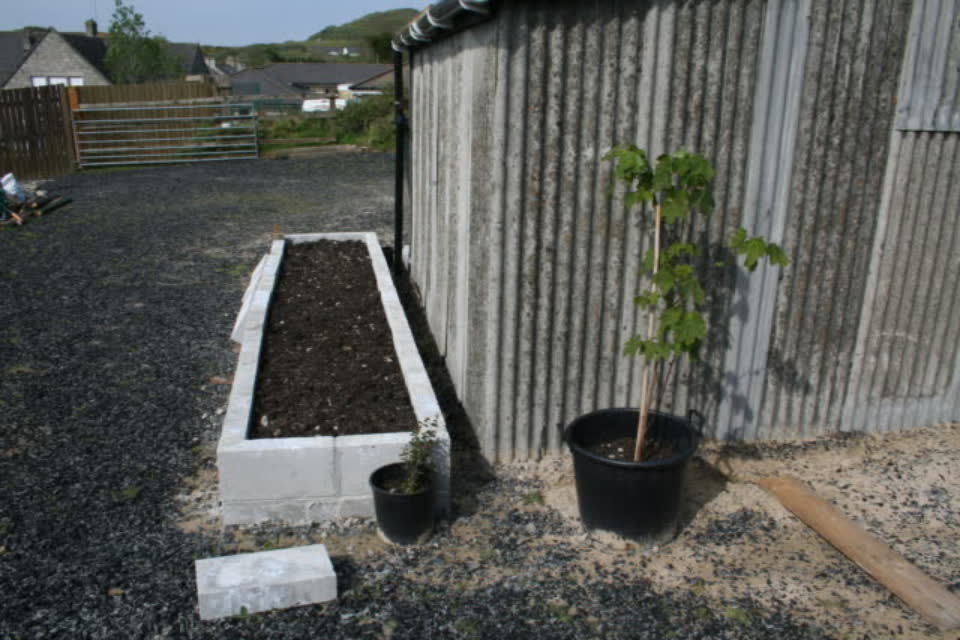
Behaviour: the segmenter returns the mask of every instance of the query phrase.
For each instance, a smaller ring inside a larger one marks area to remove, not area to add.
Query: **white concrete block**
[[[264,255],[254,269],[243,297],[241,307],[231,334],[231,338],[234,342],[238,343],[242,342],[244,329],[254,293],[258,286],[266,259]]]
[[[276,522],[282,522],[294,525],[305,525],[313,522],[308,514],[308,508],[314,503],[310,501],[293,499],[286,500],[268,499],[252,501],[223,501],[221,509],[224,525],[248,525],[271,521]],[[330,508],[331,515],[335,513],[335,505]],[[328,501],[336,499],[328,498]],[[332,515],[325,518],[330,519]]]
[[[318,545],[197,560],[195,564],[200,618],[208,620],[245,613],[253,613],[336,600],[337,594],[336,575],[324,545]]]
[[[372,496],[372,495],[357,497],[344,497],[340,498],[337,505],[336,516],[341,518],[352,517],[375,517],[375,510]]]
[[[412,437],[410,432],[339,436],[334,440],[340,481],[340,496],[365,496],[370,494],[369,477],[377,468],[400,461],[400,453]]]
[[[221,498],[224,502],[247,500],[305,498],[332,496],[337,495],[337,484],[335,472],[335,454],[332,436],[309,438],[284,438],[251,440],[218,450],[218,462],[220,477]]]

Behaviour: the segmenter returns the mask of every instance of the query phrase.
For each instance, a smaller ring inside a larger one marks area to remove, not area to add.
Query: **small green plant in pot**
[[[422,426],[411,435],[411,439],[401,453],[401,462],[395,463],[381,467],[371,474],[370,480],[379,532],[389,542],[401,545],[419,544],[428,539],[432,533],[434,525],[435,492],[433,458],[437,441],[433,429]]]
[[[685,418],[652,409],[655,396],[662,390],[666,367],[685,355],[696,361],[708,330],[705,310],[710,300],[701,281],[703,249],[685,240],[695,216],[709,214],[715,206],[711,188],[715,170],[703,156],[682,150],[659,156],[652,166],[645,151],[632,145],[615,147],[605,158],[615,161],[615,178],[625,186],[624,203],[649,219],[653,246],[643,256],[640,269],[647,286],[633,300],[645,313],[643,332],[630,338],[624,346],[624,355],[644,358],[639,409],[604,409],[581,416],[568,425],[564,437],[573,454],[581,520],[588,529],[607,530],[651,545],[673,538],[679,514],[685,466],[700,442],[703,418],[693,411]],[[752,272],[762,258],[774,265],[785,265],[788,259],[780,248],[739,228],[733,232],[728,245],[731,254],[743,256],[744,266]]]

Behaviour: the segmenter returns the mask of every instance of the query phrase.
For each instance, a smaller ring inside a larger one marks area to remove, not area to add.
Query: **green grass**
[[[543,495],[538,491],[533,491],[528,493],[523,496],[523,503],[526,505],[544,505],[544,500]]]
[[[270,118],[264,117],[259,117],[259,139],[267,139],[312,138],[330,137],[334,135],[334,118],[329,116],[291,115],[287,116]]]
[[[140,494],[142,490],[142,488],[138,486],[132,485],[121,489],[112,491],[111,495],[114,501],[119,503],[130,502],[134,501]]]
[[[83,173],[100,174],[108,174],[126,171],[138,170],[144,168],[143,166],[135,165],[120,165],[118,166],[96,167],[82,169]]]
[[[261,154],[268,154],[274,152],[292,149],[319,147],[329,146],[334,143],[308,143],[284,143],[260,145],[260,150]]]
[[[17,364],[12,366],[7,369],[7,373],[10,375],[14,375],[33,374],[39,373],[39,371],[28,365],[24,364]]]
[[[750,617],[746,611],[737,607],[729,606],[724,610],[724,616],[728,619],[744,626],[749,625]]]
[[[400,30],[418,14],[418,10],[411,8],[404,8],[371,13],[352,21],[338,26],[329,26],[310,36],[309,40],[315,43],[363,42],[366,37],[373,36],[385,32],[393,33]]]

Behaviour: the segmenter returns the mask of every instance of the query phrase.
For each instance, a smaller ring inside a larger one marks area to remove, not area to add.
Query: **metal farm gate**
[[[144,104],[127,103],[80,105],[73,109],[73,129],[78,165],[82,168],[99,166],[220,161],[234,159],[254,159],[258,157],[257,114],[254,105],[249,103],[226,103],[219,100],[202,99],[188,104],[173,101]]]

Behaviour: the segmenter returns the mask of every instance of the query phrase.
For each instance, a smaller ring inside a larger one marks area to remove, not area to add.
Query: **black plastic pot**
[[[370,477],[370,485],[373,493],[376,516],[380,531],[387,540],[397,545],[409,545],[422,543],[431,536],[434,526],[434,486],[432,481],[422,490],[413,494],[391,493],[385,486],[404,477],[404,464],[395,463],[377,469]]]
[[[582,522],[587,529],[609,531],[645,544],[661,544],[675,536],[681,506],[685,469],[688,461],[699,445],[702,418],[693,411],[688,419],[651,410],[647,437],[670,441],[677,453],[669,458],[640,462],[612,460],[587,450],[589,446],[626,437],[635,437],[639,413],[637,409],[604,409],[578,417],[567,426],[564,436],[573,456],[578,503]],[[696,419],[697,429],[692,426]]]

